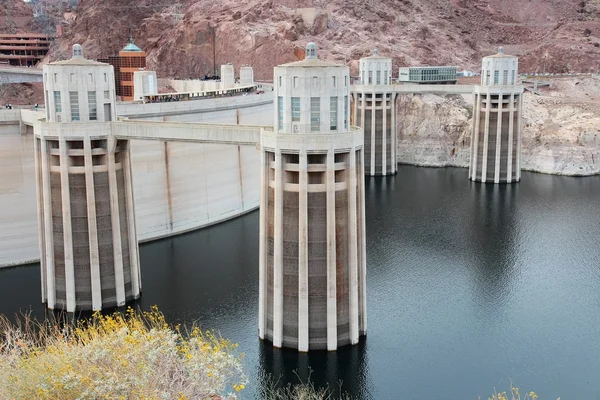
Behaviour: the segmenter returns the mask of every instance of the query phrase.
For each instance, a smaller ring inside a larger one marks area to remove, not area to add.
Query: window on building
[[[280,96],[278,98],[278,130],[283,130],[283,98],[284,97]]]
[[[515,73],[514,69],[512,72],[512,83],[510,84],[514,85],[516,84]]]
[[[347,87],[348,81],[348,76],[345,76],[344,79],[344,86]]]
[[[365,83],[365,71],[361,71],[361,85],[364,85]]]
[[[54,98],[55,108],[55,112],[58,113],[62,112],[61,95],[60,91],[54,91]]]
[[[372,71],[368,71],[368,84],[371,85],[372,83],[373,78],[372,75]]]
[[[330,130],[335,131],[333,130],[337,130],[338,104],[338,97],[331,97],[330,100]]]
[[[499,83],[499,72],[500,72],[499,70],[495,70],[494,73],[494,85],[498,85]]]
[[[76,82],[75,75],[76,74],[72,73],[70,75],[70,82],[72,83]]]
[[[384,80],[383,84],[386,85],[388,84],[388,71],[386,70],[384,70]]]
[[[56,73],[54,73],[54,83],[58,82],[57,81],[58,74]]]
[[[110,92],[109,90],[105,90],[104,93],[104,99],[109,100],[110,98]]]
[[[300,98],[298,97],[293,97],[291,98],[292,118],[292,122],[299,122],[300,120]]]
[[[93,74],[91,73],[88,74],[89,83],[93,84],[94,82]]]
[[[320,98],[318,97],[311,97],[311,109],[310,113],[311,119],[311,132],[316,132],[320,131]]]
[[[78,98],[78,92],[74,91],[69,92],[70,107],[71,113],[71,120],[74,121],[80,121],[79,107]]]
[[[89,116],[89,120],[97,120],[97,109],[96,96],[96,92],[94,91],[88,91],[88,102]]]
[[[486,72],[486,81],[485,85],[489,86],[490,84],[490,72],[488,69]]]
[[[280,75],[278,78],[278,84],[280,88],[282,85],[282,78]]]
[[[381,72],[382,71],[378,70],[376,72],[376,84],[381,84]]]
[[[298,77],[293,77],[293,86],[294,88],[297,87],[298,83]]]
[[[345,96],[344,99],[344,129],[347,130],[348,130],[348,96]]]
[[[104,81],[106,84],[107,80],[107,73],[104,73]]]
[[[503,85],[508,85],[508,70],[504,70],[503,73]]]
[[[312,88],[314,89],[318,89],[318,77],[314,76],[313,75],[312,82]]]
[[[334,75],[332,78],[333,87],[335,88],[336,86],[336,78]]]

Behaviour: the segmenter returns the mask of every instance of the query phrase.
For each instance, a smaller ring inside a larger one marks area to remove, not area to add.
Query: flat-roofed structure
[[[519,181],[521,176],[520,161],[521,156],[522,106],[523,86],[518,83],[518,57],[505,54],[501,46],[497,54],[482,58],[482,64],[481,85],[475,87],[473,128],[471,142],[471,151],[469,175],[470,180],[488,183],[509,183]]]
[[[5,34],[0,32],[0,63],[6,63],[15,66],[34,66],[45,57],[49,49],[50,44],[53,38],[45,34],[33,33]]]
[[[422,84],[451,84],[456,83],[457,79],[456,76],[457,68],[453,66],[417,66],[415,67],[403,67],[399,68],[399,75],[398,82],[406,82]]]

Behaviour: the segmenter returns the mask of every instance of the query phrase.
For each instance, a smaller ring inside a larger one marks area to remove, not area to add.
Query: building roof
[[[280,65],[277,67],[303,67],[307,68],[316,67],[345,67],[344,65],[333,63],[318,59],[317,52],[317,45],[311,42],[306,45],[306,52],[305,59],[300,61],[292,62]]]
[[[131,52],[142,52],[142,49],[141,49],[133,43],[135,42],[131,36],[130,41],[122,50],[122,51]]]
[[[499,47],[498,49],[498,53],[494,55],[487,56],[484,58],[513,58],[518,57],[513,55],[508,55],[504,53],[504,51],[503,47]]]
[[[280,65],[277,67],[344,67],[344,65],[330,62],[318,59],[305,59],[300,61],[292,62]]]
[[[61,65],[84,66],[108,66],[109,64],[104,63],[92,60],[90,60],[82,58],[71,58],[71,59],[49,63],[49,65]]]
[[[362,56],[361,60],[391,60],[391,58],[389,57],[380,56],[377,48],[376,47],[373,51],[373,53],[371,56],[363,57]]]

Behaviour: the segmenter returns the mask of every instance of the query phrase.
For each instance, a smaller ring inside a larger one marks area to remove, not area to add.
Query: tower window
[[[278,78],[278,84],[280,88],[282,85],[282,78],[280,75]]]
[[[298,81],[298,77],[293,77],[293,86],[294,88],[297,87]]]
[[[368,71],[368,83],[370,86],[373,82],[372,71]]]
[[[495,70],[494,73],[494,85],[498,85],[499,83],[499,72],[500,72],[499,70]]]
[[[386,85],[388,84],[388,71],[386,70],[384,70],[384,77],[383,77],[384,79],[383,84]]]
[[[311,119],[311,132],[318,132],[320,129],[320,98],[318,97],[311,97],[311,113],[310,111]]]
[[[280,96],[278,98],[278,130],[283,130],[283,98],[284,97]]]
[[[381,72],[382,71],[378,70],[376,72],[376,84],[381,84]]]
[[[97,120],[97,109],[96,96],[96,92],[94,91],[89,91],[88,94],[88,100],[89,116],[89,120]]]
[[[55,108],[55,112],[58,113],[62,112],[61,96],[61,92],[59,91],[54,91],[54,98]]]
[[[331,97],[330,100],[330,130],[335,131],[333,130],[337,130],[337,124],[338,108],[337,110],[338,104],[338,98],[336,97]]]
[[[508,85],[508,70],[504,70],[503,73],[503,85]]]
[[[292,122],[299,122],[300,120],[300,98],[298,97],[292,97],[291,100],[291,105],[292,111],[291,109],[292,115]]]
[[[71,120],[74,121],[79,121],[80,119],[79,109],[78,96],[78,92],[74,91],[69,92],[70,107],[71,113]]]
[[[336,78],[334,75],[332,78],[333,84],[334,89],[336,86]]]
[[[344,99],[344,128],[347,132],[348,128],[348,96],[345,96]]]

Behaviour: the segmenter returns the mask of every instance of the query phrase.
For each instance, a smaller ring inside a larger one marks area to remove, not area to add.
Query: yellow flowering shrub
[[[157,308],[153,307],[151,311],[139,313],[130,308],[123,314],[102,315],[96,312],[88,321],[73,323],[37,323],[33,328],[30,320],[17,326],[0,316],[0,398],[57,399],[199,399],[237,398],[236,394],[244,389],[248,381],[243,371],[243,354],[237,353],[237,345],[210,332],[203,332],[197,327],[182,333],[179,326],[170,326]]]

